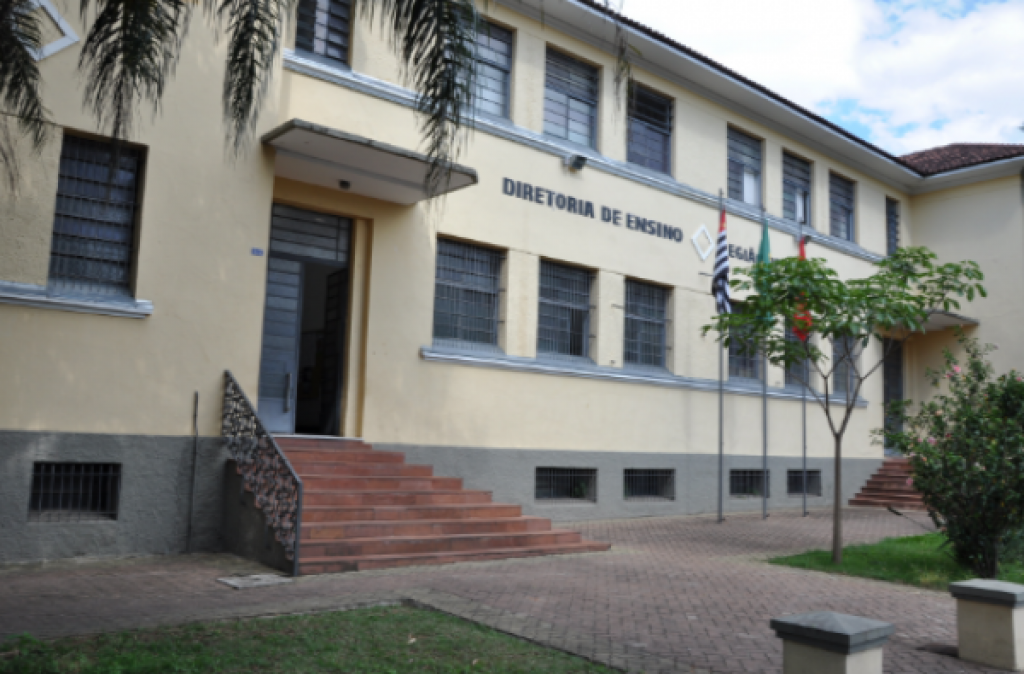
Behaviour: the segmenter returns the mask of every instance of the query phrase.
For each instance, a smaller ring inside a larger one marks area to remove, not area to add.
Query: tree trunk
[[[841,564],[843,553],[842,518],[842,506],[843,502],[842,487],[842,466],[841,462],[842,452],[842,436],[835,436],[834,440],[835,444],[834,489],[834,504],[833,523],[832,560],[834,564]]]

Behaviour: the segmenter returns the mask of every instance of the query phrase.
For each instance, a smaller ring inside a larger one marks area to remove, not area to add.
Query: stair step
[[[607,551],[611,545],[606,543],[582,542],[566,544],[458,552],[424,553],[397,555],[377,555],[358,557],[334,557],[302,558],[299,565],[301,574],[336,573],[340,572],[372,570],[421,565],[435,565],[465,562],[473,562],[565,554],[597,552]]]
[[[446,504],[419,506],[415,505],[405,506],[308,506],[303,509],[303,523],[321,522],[378,521],[452,520],[518,517],[522,515],[522,507],[517,505],[483,503],[485,504]]]
[[[856,497],[849,502],[849,506],[874,507],[884,508],[890,506],[896,509],[900,510],[923,511],[928,510],[924,504],[912,503],[895,502],[883,499],[872,499]]]
[[[315,449],[341,451],[351,450],[360,451],[372,451],[372,446],[360,440],[346,439],[328,439],[299,437],[275,436],[275,440],[280,448],[286,451],[290,449],[300,450],[304,449],[308,450]]]
[[[438,477],[388,477],[376,476],[350,477],[315,474],[301,475],[304,484],[308,489],[323,490],[403,491],[412,490],[422,491],[437,490],[460,490],[462,486],[462,478]]]
[[[405,454],[398,452],[389,452],[370,450],[366,451],[352,450],[335,451],[322,449],[312,450],[292,450],[281,448],[292,463],[301,462],[311,462],[330,463],[335,462],[381,464],[403,464],[405,460]]]
[[[350,539],[461,535],[536,532],[551,531],[551,523],[549,519],[534,517],[512,517],[507,518],[444,520],[406,520],[388,521],[384,520],[335,523],[313,523],[303,522],[301,538],[305,541],[322,542],[330,540]]]
[[[491,504],[491,492],[476,490],[401,490],[391,491],[369,490],[348,490],[344,491],[312,489],[307,486],[304,492],[304,506],[333,506],[414,506],[464,504]]]
[[[326,542],[304,540],[300,554],[300,562],[307,558],[324,557],[347,557],[373,555],[461,552],[497,548],[510,548],[579,543],[582,539],[578,532],[565,530],[551,530],[540,532],[469,534],[459,534],[432,536],[398,536],[387,538],[346,539]]]
[[[292,461],[292,465],[300,475],[321,476],[363,477],[370,476],[393,477],[433,477],[433,466],[425,465],[413,465],[401,463],[327,462]]]

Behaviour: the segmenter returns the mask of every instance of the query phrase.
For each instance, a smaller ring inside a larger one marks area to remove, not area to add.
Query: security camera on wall
[[[576,154],[567,155],[564,160],[565,165],[572,171],[577,172],[582,170],[587,165],[587,157]]]

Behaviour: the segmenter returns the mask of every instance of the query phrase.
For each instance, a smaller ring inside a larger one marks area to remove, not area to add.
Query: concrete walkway
[[[886,673],[993,672],[921,648],[956,645],[954,603],[948,594],[768,565],[762,560],[776,555],[829,546],[831,511],[815,511],[807,518],[779,511],[763,522],[758,515],[733,515],[722,525],[712,517],[654,518],[570,524],[591,540],[612,542],[611,552],[310,577],[279,586],[235,591],[215,581],[220,576],[266,572],[260,567],[224,554],[0,567],[0,639],[20,633],[51,637],[247,616],[329,610],[352,606],[412,601],[490,625],[498,629],[633,672],[781,672],[781,644],[768,627],[771,617],[814,610],[831,610],[894,622],[897,631],[885,649]],[[851,509],[845,515],[847,543],[922,533],[919,525],[879,510]],[[916,521],[931,526],[923,514],[915,514]]]

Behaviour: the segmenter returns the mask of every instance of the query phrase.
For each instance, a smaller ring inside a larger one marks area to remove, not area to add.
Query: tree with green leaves
[[[100,129],[117,141],[129,138],[141,106],[147,104],[157,111],[175,70],[194,11],[202,12],[210,29],[228,42],[222,94],[227,146],[238,151],[254,129],[268,88],[286,24],[294,16],[297,0],[79,0],[80,11],[88,30],[77,63],[84,81],[84,105],[91,111]],[[426,152],[431,162],[426,185],[428,193],[436,194],[449,175],[451,164],[461,151],[474,88],[474,47],[479,17],[473,0],[361,0],[357,3],[366,17],[377,22],[394,46],[407,81],[418,94],[416,107]],[[36,0],[0,0],[0,159],[13,183],[16,179],[15,135],[29,138],[37,152],[45,142],[51,123],[40,92],[40,73],[36,55],[42,47],[40,17]],[[617,89],[628,81],[630,48],[617,14],[608,12],[616,27]],[[608,9],[611,0],[602,0]]]
[[[808,397],[823,409],[834,444],[834,484],[833,563],[842,562],[842,463],[843,441],[865,381],[881,367],[890,350],[920,330],[936,310],[949,311],[960,307],[957,297],[972,301],[976,295],[984,296],[983,274],[975,262],[937,264],[936,255],[924,247],[905,247],[876,264],[874,273],[866,278],[842,280],[823,258],[804,260],[794,257],[754,264],[750,269],[739,269],[730,286],[741,294],[749,293],[732,313],[718,315],[702,329],[704,334],[715,330],[726,346],[735,344],[741,352],[761,355],[774,365],[785,367],[807,389]],[[797,315],[808,338],[804,340],[792,336]],[[865,362],[864,353],[871,343],[879,345],[871,362]]]

